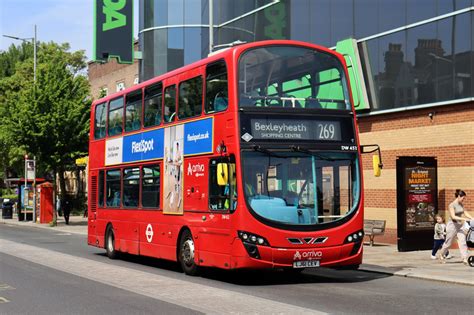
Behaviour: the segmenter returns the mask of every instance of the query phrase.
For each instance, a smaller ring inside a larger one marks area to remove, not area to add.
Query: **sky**
[[[22,38],[30,38],[34,36],[34,25],[37,24],[37,40],[44,42],[54,41],[60,43],[68,42],[71,47],[71,51],[82,50],[86,50],[86,55],[88,60],[92,59],[93,39],[93,6],[94,0],[0,0],[0,51],[7,50],[11,44],[19,45],[22,42],[1,36],[3,35],[9,35]],[[134,36],[137,37],[138,9],[138,0],[134,0]]]

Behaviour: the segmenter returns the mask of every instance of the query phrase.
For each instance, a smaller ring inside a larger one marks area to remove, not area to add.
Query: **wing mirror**
[[[361,154],[377,152],[378,154],[373,155],[372,159],[373,165],[373,173],[375,177],[379,177],[381,175],[381,171],[383,167],[383,164],[381,155],[381,151],[379,145],[373,144],[375,145],[361,145]]]

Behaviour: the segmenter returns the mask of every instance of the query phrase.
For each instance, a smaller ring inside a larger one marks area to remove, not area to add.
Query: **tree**
[[[0,52],[0,106],[0,139],[0,175],[5,181],[9,172],[20,174],[24,166],[22,162],[24,153],[26,149],[15,141],[15,134],[10,132],[9,128],[5,123],[9,114],[10,109],[8,105],[10,100],[14,101],[18,92],[26,86],[24,85],[30,82],[18,79],[19,75],[14,76],[19,67],[19,73],[29,70],[24,68],[26,63],[33,65],[33,44],[28,42],[23,42],[20,46],[11,45],[7,51]]]
[[[33,65],[27,59],[17,66],[13,75],[0,81],[0,90],[5,92],[1,110],[2,127],[0,131],[0,141],[5,140],[10,148],[9,154],[21,159],[26,151],[37,157],[38,174],[51,172],[58,174],[61,192],[65,192],[66,188],[64,174],[66,170],[73,168],[75,159],[87,154],[90,109],[89,86],[85,73],[86,62],[83,51],[69,52],[69,44],[57,44],[52,43],[41,43],[38,49],[37,82],[33,83]]]

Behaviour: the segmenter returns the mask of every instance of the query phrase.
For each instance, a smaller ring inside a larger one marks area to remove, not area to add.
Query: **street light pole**
[[[34,82],[36,85],[36,77],[37,59],[37,46],[36,48],[37,40],[37,27],[35,23],[34,28],[34,35],[33,39],[34,53]]]
[[[37,49],[36,45],[37,41],[37,27],[35,23],[34,28],[34,37],[30,38],[22,38],[14,36],[7,35],[3,35],[3,37],[12,38],[10,39],[20,40],[23,42],[27,42],[31,40],[33,44],[34,52],[34,57],[33,55],[34,61],[34,83],[36,83],[36,78],[37,58]]]

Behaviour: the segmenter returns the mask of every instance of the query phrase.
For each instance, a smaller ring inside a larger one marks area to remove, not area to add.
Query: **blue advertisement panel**
[[[213,151],[213,122],[212,118],[210,118],[201,120],[188,123],[184,125],[184,155],[191,155],[198,154],[209,153]]]
[[[163,157],[164,147],[164,129],[158,129],[142,133],[130,135],[123,138],[123,163],[138,161],[155,159]]]

